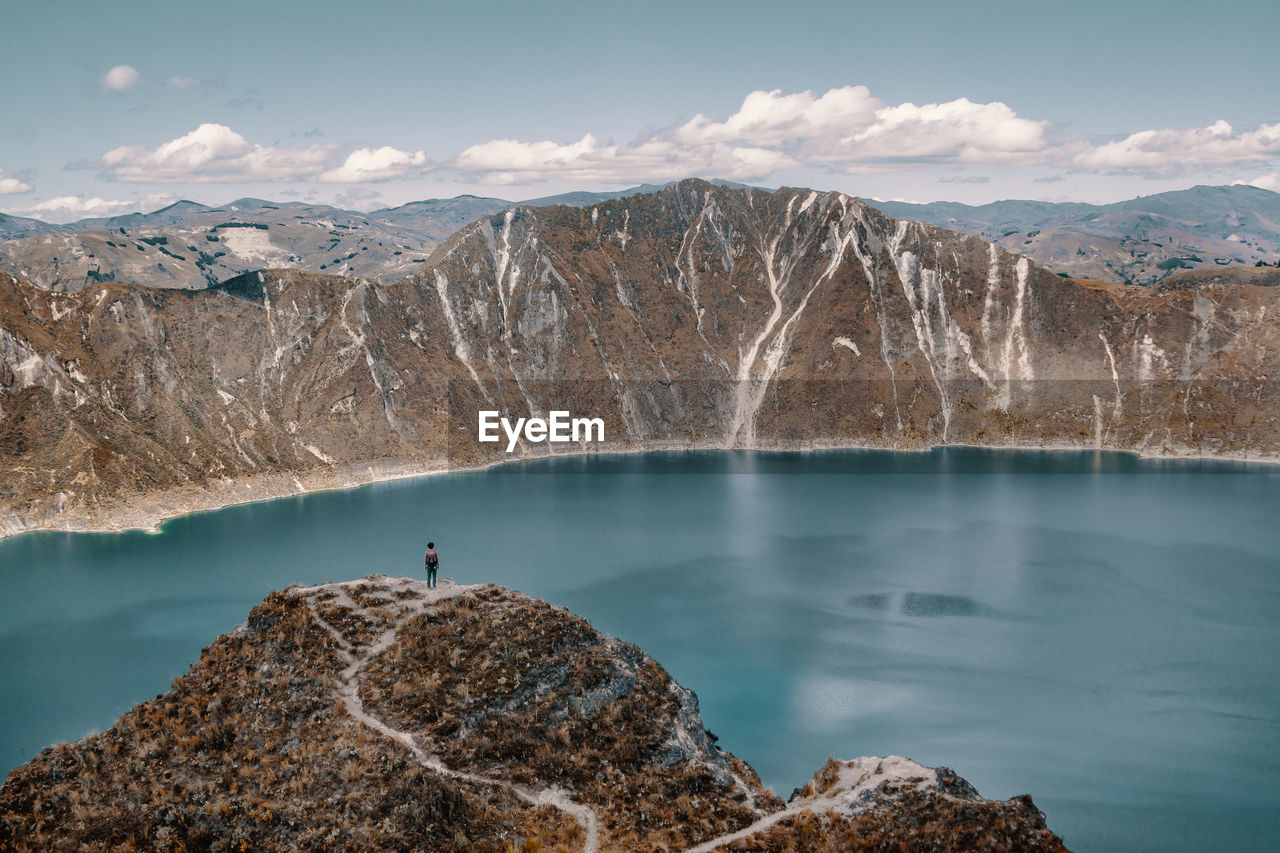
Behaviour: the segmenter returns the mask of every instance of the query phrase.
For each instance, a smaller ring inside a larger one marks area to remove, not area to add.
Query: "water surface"
[[[546,460],[261,503],[174,519],[157,534],[29,534],[0,544],[0,773],[28,759],[45,746],[109,727],[120,712],[168,688],[214,637],[235,625],[272,589],[376,573],[419,574],[426,539],[438,542],[444,576],[507,585],[574,609],[603,631],[636,642],[700,695],[706,725],[785,797],[829,756],[901,753],[923,763],[950,765],[993,799],[1028,793],[1075,851],[1274,850],[1280,847],[1280,563],[1280,468],[1204,462],[1154,462],[1123,454],[1006,452],[953,448],[923,455],[856,450],[805,454],[695,453]]]

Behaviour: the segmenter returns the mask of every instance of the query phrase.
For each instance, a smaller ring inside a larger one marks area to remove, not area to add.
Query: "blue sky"
[[[12,4],[5,12],[6,50],[0,54],[0,105],[8,128],[0,137],[0,210],[54,221],[158,207],[179,197],[218,204],[240,196],[309,200],[368,208],[466,192],[519,199],[574,189],[610,189],[692,175],[731,178],[767,186],[802,185],[885,198],[982,202],[1011,197],[1104,202],[1203,183],[1248,182],[1280,190],[1280,106],[1274,57],[1280,33],[1280,3],[992,2],[587,3],[223,2],[48,3]]]

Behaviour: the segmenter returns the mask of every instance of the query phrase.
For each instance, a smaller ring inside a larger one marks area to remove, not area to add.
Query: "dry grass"
[[[734,853],[815,853],[819,850],[846,853],[964,853],[983,851],[999,853],[1067,853],[1060,839],[1046,828],[1044,817],[1027,796],[1001,802],[952,798],[918,790],[912,785],[897,786],[887,785],[884,806],[865,814],[854,816],[834,814],[817,815],[809,812],[785,819],[763,831],[723,848]]]
[[[0,789],[0,851],[154,850],[163,851],[313,850],[502,850],[531,838],[543,838],[547,850],[572,843],[581,830],[553,808],[532,809],[506,792],[445,779],[418,767],[407,750],[355,723],[334,705],[334,676],[343,666],[330,638],[297,598],[277,593],[253,611],[246,632],[220,637],[168,694],[134,708],[106,733],[46,750],[30,763],[14,770]]]
[[[477,851],[481,853],[558,853],[581,850],[586,834],[575,819],[551,805],[531,806],[509,784],[535,789],[554,787],[597,813],[603,851],[678,850],[739,829],[782,806],[745,764],[713,747],[687,697],[664,670],[634,646],[602,636],[574,614],[492,586],[450,598],[409,619],[398,609],[413,603],[372,580],[344,590],[273,594],[252,612],[245,629],[219,638],[169,693],[136,707],[105,733],[50,749],[10,774],[0,791],[0,851],[148,850],[157,851]],[[876,813],[853,818],[799,815],[731,847],[743,851],[856,850],[1063,850],[1028,798],[998,804],[892,789]],[[339,696],[349,659],[325,623],[361,654],[369,641],[396,627],[393,642],[359,669],[358,691],[366,712],[413,736],[452,768],[478,777],[471,781],[426,770],[403,745],[355,721]],[[839,769],[834,764],[820,772],[811,786],[828,789]],[[944,779],[944,792],[967,795],[966,783]]]
[[[360,694],[367,709],[399,728],[421,734],[451,766],[464,767],[527,784],[560,786],[597,810],[607,834],[617,849],[639,849],[630,845],[664,845],[674,849],[745,826],[759,816],[746,807],[744,793],[724,783],[708,768],[692,762],[668,760],[669,743],[679,708],[669,674],[634,646],[602,637],[580,617],[537,601],[492,588],[477,595],[453,598],[401,631],[396,642],[366,668]],[[761,787],[752,770],[738,763],[764,807],[779,808],[782,803]]]

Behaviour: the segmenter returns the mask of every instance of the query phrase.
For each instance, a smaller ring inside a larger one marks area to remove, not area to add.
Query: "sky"
[[[692,2],[341,2],[77,2],[7,3],[0,63],[0,211],[56,222],[158,208],[181,198],[219,205],[240,197],[312,201],[363,210],[467,193],[517,200],[579,189],[608,190],[699,175],[767,186],[806,186],[883,199],[984,203],[1006,197],[1103,203],[1201,184],[1250,183],[1280,192],[1280,75],[1273,59],[1280,34],[1280,3],[1251,1],[967,2]]]

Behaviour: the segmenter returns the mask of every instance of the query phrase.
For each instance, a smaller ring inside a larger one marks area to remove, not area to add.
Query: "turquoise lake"
[[[1145,460],[1117,453],[998,451],[950,448],[920,455],[858,450],[797,454],[706,452],[552,459],[267,502],[174,519],[157,534],[31,534],[0,542],[0,768],[5,773],[51,744],[104,729],[133,705],[167,689],[213,638],[237,625],[270,590],[376,573],[421,575],[421,554],[429,537],[441,549],[441,576],[506,585],[570,608],[604,632],[635,642],[699,695],[705,724],[785,798],[829,757],[896,754],[952,767],[991,799],[1029,793],[1073,851],[1274,851],[1280,840],[1280,466]]]

